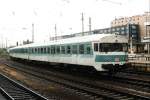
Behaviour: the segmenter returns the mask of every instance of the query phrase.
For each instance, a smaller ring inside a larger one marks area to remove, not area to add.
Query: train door
[[[93,45],[94,55],[100,54],[99,53],[99,43],[98,42],[94,42]]]

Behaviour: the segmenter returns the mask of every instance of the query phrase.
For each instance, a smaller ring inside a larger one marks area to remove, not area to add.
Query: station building
[[[141,50],[139,51],[143,52],[144,49],[144,52],[148,52],[150,55],[150,43],[148,42],[144,42],[142,41],[146,38],[147,39],[149,39],[150,35],[150,12],[145,12],[144,14],[140,15],[133,16],[129,17],[125,17],[119,18],[114,19],[111,23],[111,27],[117,27],[126,25],[130,24],[134,24],[138,25],[138,30],[137,28],[138,33],[137,31],[138,38],[136,43],[133,44],[136,45],[140,46],[140,47]],[[133,35],[129,33],[131,38],[131,36],[134,37]]]
[[[111,34],[115,33],[121,35],[127,36],[129,38],[129,42],[133,41],[131,42],[134,44],[133,47],[134,52],[142,52],[142,48],[143,49],[141,45],[140,44],[140,38],[139,29],[139,25],[137,24],[127,24],[125,25],[117,26],[101,29],[94,30],[93,29],[92,34],[104,34],[102,33],[107,34]],[[130,52],[130,47],[129,50]],[[132,35],[132,39],[131,37]]]

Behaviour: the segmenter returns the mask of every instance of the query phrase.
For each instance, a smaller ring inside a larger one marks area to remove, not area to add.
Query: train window
[[[99,52],[103,51],[102,50],[102,47],[100,42],[99,47]]]
[[[84,45],[82,44],[80,45],[79,46],[79,52],[80,54],[84,54]]]
[[[46,48],[43,48],[43,53],[46,53]]]
[[[43,48],[41,48],[41,53],[43,53]]]
[[[31,53],[33,53],[33,49],[31,47]]]
[[[35,53],[37,53],[37,48],[35,48]]]
[[[65,54],[65,46],[61,46],[61,53],[64,54]]]
[[[50,53],[50,47],[47,48],[47,53]]]
[[[22,53],[26,53],[24,51],[24,47],[22,50]]]
[[[51,54],[55,54],[55,46],[52,46],[51,49]]]
[[[72,48],[72,52],[73,54],[77,54],[77,45],[73,45]]]
[[[101,47],[101,52],[115,52],[126,51],[127,47],[126,49],[127,46],[121,43],[104,43],[99,45],[101,45],[100,49]]]
[[[98,51],[98,43],[94,43],[94,51]]]
[[[38,48],[38,53],[40,53],[40,48]]]
[[[35,48],[33,48],[33,53],[35,53]]]
[[[21,49],[21,53],[23,53],[23,49]]]
[[[91,50],[92,52],[91,47],[91,46],[92,45],[88,44],[86,46],[86,54],[91,54]]]
[[[68,50],[66,50],[68,55],[69,54],[71,53],[71,47],[69,46],[68,45],[66,49]]]
[[[60,54],[60,46],[57,46],[56,49],[56,53],[59,54]]]
[[[123,46],[123,51],[126,52],[128,51],[128,44],[124,44],[126,43],[122,44]]]

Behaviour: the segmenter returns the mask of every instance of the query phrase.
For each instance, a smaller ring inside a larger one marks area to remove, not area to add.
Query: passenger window
[[[44,49],[44,53],[46,53],[46,48],[42,48]]]
[[[43,48],[41,48],[41,53],[43,53]]]
[[[77,54],[77,45],[73,45],[72,48],[72,52],[73,54]]]
[[[70,54],[71,52],[71,47],[69,46],[67,46],[67,54]]]
[[[51,49],[51,54],[55,54],[55,46],[52,46]]]
[[[80,54],[84,54],[84,45],[82,44],[80,45],[79,46],[79,52]]]
[[[37,53],[37,48],[35,48],[35,53]]]
[[[38,48],[38,53],[40,53],[40,48]]]
[[[98,43],[94,43],[94,51],[98,51]]]
[[[47,53],[50,53],[50,47],[47,48]]]
[[[34,49],[32,47],[32,53],[34,53]]]
[[[60,54],[60,46],[57,46],[56,49],[57,54]]]
[[[65,54],[65,46],[61,46],[61,53],[64,54]]]
[[[86,54],[91,54],[91,45],[89,44],[87,45],[86,46]]]

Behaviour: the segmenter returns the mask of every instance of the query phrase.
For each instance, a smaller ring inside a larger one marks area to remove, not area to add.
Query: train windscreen
[[[126,52],[127,52],[128,48],[128,45],[125,43],[100,43],[99,46],[99,51],[102,52],[123,52],[121,51]]]

